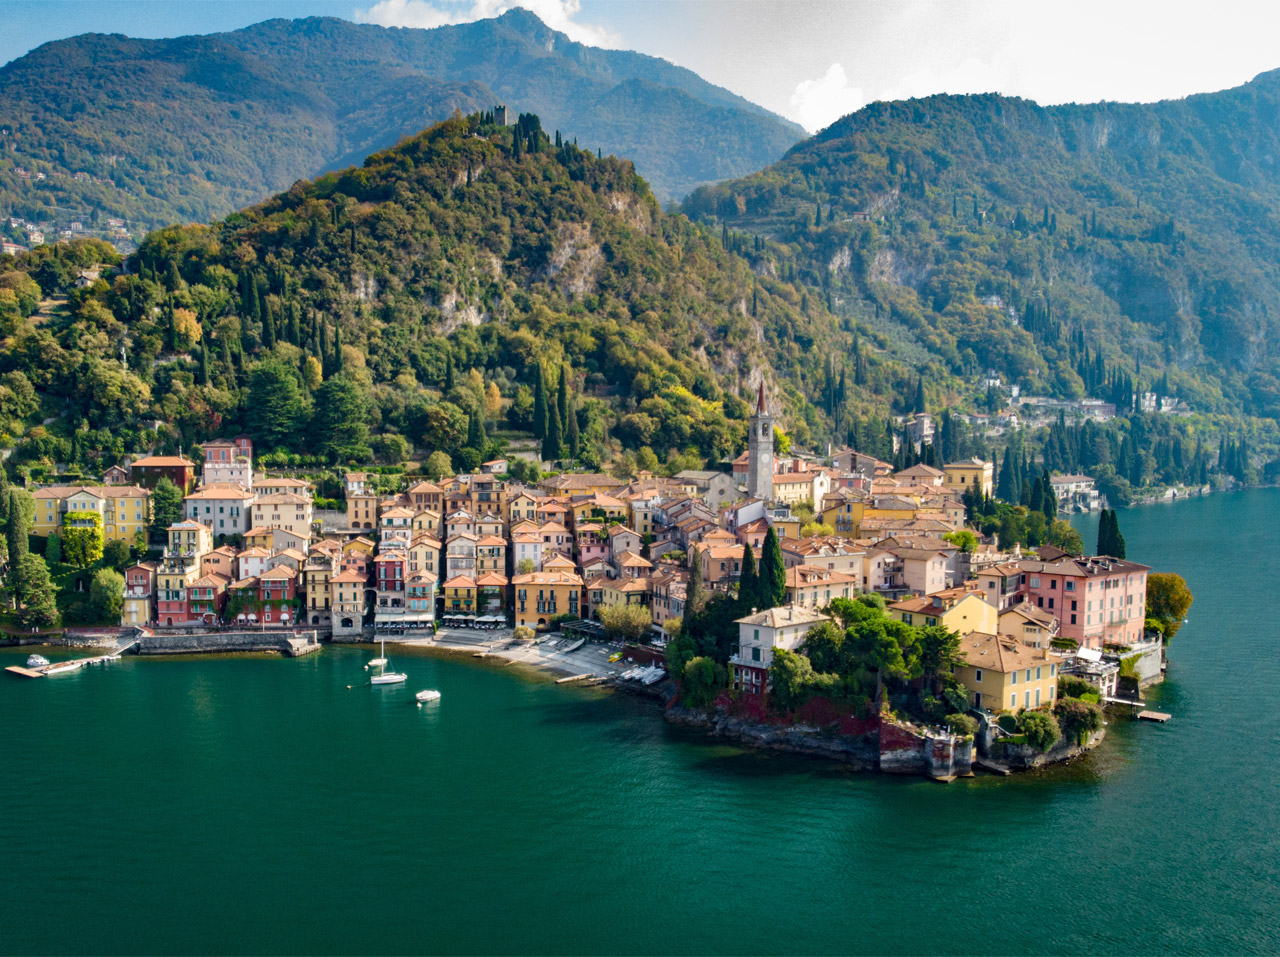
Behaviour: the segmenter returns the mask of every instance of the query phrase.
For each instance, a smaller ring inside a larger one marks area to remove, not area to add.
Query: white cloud
[[[549,27],[564,34],[574,41],[595,47],[616,48],[621,47],[621,37],[599,25],[580,23],[575,20],[581,9],[580,0],[472,0],[466,3],[455,0],[379,0],[373,6],[355,10],[355,21],[380,25],[429,29],[441,26],[497,17],[513,8],[520,7],[533,12]]]
[[[788,115],[811,133],[826,127],[839,118],[862,107],[867,102],[861,88],[850,86],[843,66],[839,63],[833,63],[822,77],[801,81],[796,87],[790,98]]]

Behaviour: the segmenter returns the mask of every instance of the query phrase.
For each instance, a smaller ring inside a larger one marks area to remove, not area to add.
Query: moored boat
[[[27,660],[27,668],[40,668],[49,666],[49,660],[43,656],[38,654],[31,654]]]
[[[416,693],[415,698],[419,704],[427,703],[440,700],[442,695],[438,690],[432,689],[425,689]]]

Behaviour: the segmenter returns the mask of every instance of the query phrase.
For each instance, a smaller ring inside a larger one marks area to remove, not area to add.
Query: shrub
[[[1073,675],[1060,675],[1058,681],[1058,693],[1060,697],[1079,698],[1086,694],[1090,694],[1100,697],[1101,692],[1099,688],[1086,680]]]
[[[1027,711],[1022,713],[1019,723],[1019,730],[1026,736],[1027,742],[1042,751],[1046,751],[1061,738],[1061,730],[1057,721],[1051,713],[1044,711]]]
[[[536,637],[536,633],[534,629],[524,625],[515,627],[514,636],[517,640],[524,641],[531,641]]]
[[[970,737],[974,736],[979,728],[979,723],[974,717],[965,714],[955,713],[946,716],[944,720],[954,733],[961,736]]]
[[[1102,726],[1103,717],[1101,709],[1098,704],[1071,697],[1063,697],[1054,705],[1053,714],[1057,719],[1063,734],[1079,742],[1084,734],[1094,731]]]

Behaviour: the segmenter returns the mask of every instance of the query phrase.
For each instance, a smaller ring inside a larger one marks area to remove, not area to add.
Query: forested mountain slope
[[[799,127],[668,62],[638,54],[585,47],[548,28],[534,15],[518,9],[492,20],[425,30],[360,25],[337,19],[272,20],[230,33],[156,40],[89,34],[49,43],[0,69],[0,213],[61,225],[75,218],[122,217],[150,227],[185,221],[207,221],[308,177],[361,160],[459,109],[466,113],[504,102],[515,112],[538,112],[549,129],[572,129],[584,147],[633,159],[661,199],[681,197],[699,183],[745,174],[777,158],[803,134]]]
[[[898,352],[933,367],[935,380],[966,379],[974,396],[987,370],[1028,393],[1125,399],[1148,388],[1183,399],[1197,411],[1280,417],[1280,73],[1268,73],[1237,89],[1148,105],[1105,104],[1046,107],[997,95],[947,96],[869,105],[792,149],[782,160],[757,174],[697,191],[683,207],[692,217],[774,240],[782,249],[756,264],[826,289],[833,304],[884,336]]]
[[[78,270],[111,254],[93,243],[58,244],[20,255],[0,277],[0,423],[10,435],[26,435],[10,463],[76,461],[100,465],[133,449],[186,447],[213,435],[248,430],[264,450],[277,449],[344,461],[442,451],[464,466],[491,449],[484,431],[545,432],[547,397],[567,413],[559,424],[564,458],[598,466],[620,447],[672,462],[720,461],[741,451],[753,384],[768,377],[787,426],[801,442],[826,438],[833,420],[814,401],[833,407],[844,386],[824,378],[828,364],[814,358],[848,352],[850,337],[816,297],[785,281],[755,278],[746,260],[724,248],[716,234],[663,211],[630,162],[555,142],[531,115],[504,129],[478,115],[448,120],[347,170],[322,176],[211,225],[173,226],[152,233],[120,274],[75,289]],[[863,389],[850,389],[842,408],[884,414],[890,393],[906,387],[907,369],[868,355]],[[41,296],[66,294],[65,307],[35,312]],[[52,415],[49,427],[29,428]]]

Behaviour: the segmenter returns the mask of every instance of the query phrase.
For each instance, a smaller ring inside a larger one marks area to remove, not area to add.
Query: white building
[[[765,694],[769,687],[768,672],[773,660],[774,649],[779,648],[794,651],[801,646],[810,629],[819,623],[830,621],[829,617],[813,609],[792,605],[788,605],[756,613],[737,620],[739,627],[739,651],[728,660],[734,688],[753,694]]]
[[[185,517],[209,527],[214,536],[246,533],[251,527],[251,506],[257,496],[247,488],[238,484],[208,484],[201,487],[186,497],[184,505]]]

